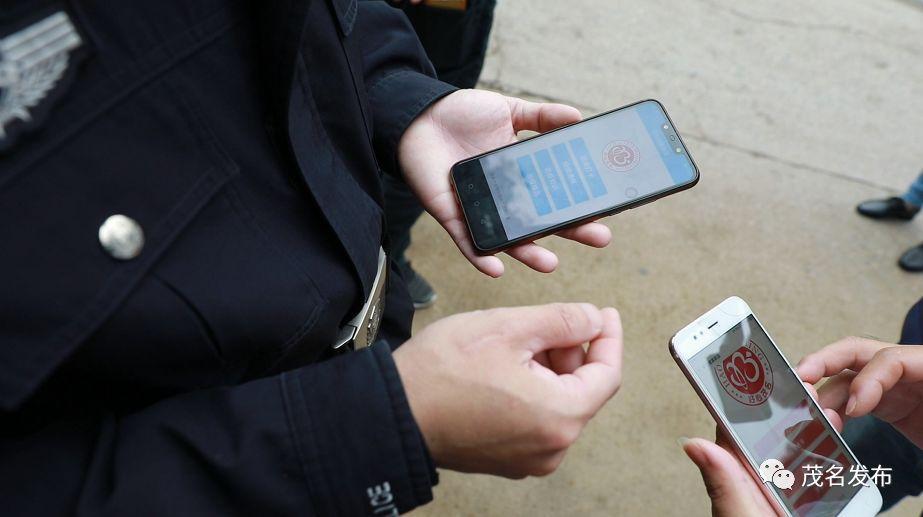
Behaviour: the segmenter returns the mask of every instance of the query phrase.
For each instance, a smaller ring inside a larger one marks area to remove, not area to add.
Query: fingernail
[[[592,324],[593,329],[598,332],[602,327],[602,320],[599,309],[594,305],[590,303],[580,303],[581,307],[584,311]]]
[[[849,400],[848,400],[845,413],[849,416],[852,416],[854,410],[855,410],[857,403],[856,399],[854,395],[850,395]]]
[[[695,464],[699,466],[701,461],[707,461],[703,453],[702,449],[697,446],[687,449],[687,445],[691,442],[690,438],[683,436],[677,439],[676,441],[685,455]]]

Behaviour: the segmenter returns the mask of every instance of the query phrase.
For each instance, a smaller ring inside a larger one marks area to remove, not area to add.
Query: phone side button
[[[632,210],[644,206],[651,203],[657,199],[655,198],[651,199],[645,200],[638,204],[630,207],[627,209]]]

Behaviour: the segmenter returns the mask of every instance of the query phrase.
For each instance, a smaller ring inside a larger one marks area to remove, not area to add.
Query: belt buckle
[[[377,273],[369,297],[358,314],[341,329],[336,342],[332,348],[335,353],[342,353],[367,347],[373,343],[377,335],[385,304],[385,292],[387,283],[388,269],[387,255],[381,247],[378,254]]]

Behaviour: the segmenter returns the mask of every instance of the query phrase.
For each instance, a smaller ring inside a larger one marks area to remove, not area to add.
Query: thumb
[[[753,500],[750,485],[753,481],[734,456],[725,449],[716,444],[700,438],[692,438],[683,444],[684,451],[687,455],[700,470],[708,495],[712,502],[712,512],[715,517],[736,516],[754,516],[763,515]]]
[[[495,313],[496,324],[506,328],[505,334],[515,338],[510,341],[525,347],[534,354],[550,349],[579,346],[597,337],[602,332],[604,319],[600,310],[594,305],[587,303],[556,303],[547,305],[501,309]]]
[[[515,131],[529,130],[539,132],[545,132],[567,124],[578,122],[582,118],[580,112],[576,108],[562,104],[550,103],[537,103],[513,97],[507,97],[512,117],[511,121]]]

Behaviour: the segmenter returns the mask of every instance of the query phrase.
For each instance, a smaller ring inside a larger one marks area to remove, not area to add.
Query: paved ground
[[[731,293],[747,298],[792,360],[847,333],[896,340],[904,311],[923,294],[923,276],[904,275],[893,263],[904,248],[923,240],[923,224],[876,224],[853,215],[856,201],[899,192],[923,165],[923,13],[918,0],[841,1],[625,0],[501,0],[484,79],[485,86],[505,92],[571,103],[590,114],[652,96],[664,101],[702,170],[702,182],[693,190],[608,220],[616,241],[605,251],[585,250],[566,242],[548,241],[563,259],[559,271],[546,277],[513,265],[500,281],[482,277],[462,260],[442,231],[430,221],[417,225],[412,253],[416,266],[433,281],[442,298],[435,307],[418,315],[417,326],[455,312],[487,307],[579,300],[620,308],[626,328],[625,386],[598,416],[558,472],[547,478],[514,482],[491,477],[444,474],[433,504],[416,515],[707,515],[707,504],[696,469],[686,461],[676,441],[679,436],[712,435],[712,421],[670,358],[665,345],[672,332]],[[923,500],[913,500],[891,514],[918,516]]]

